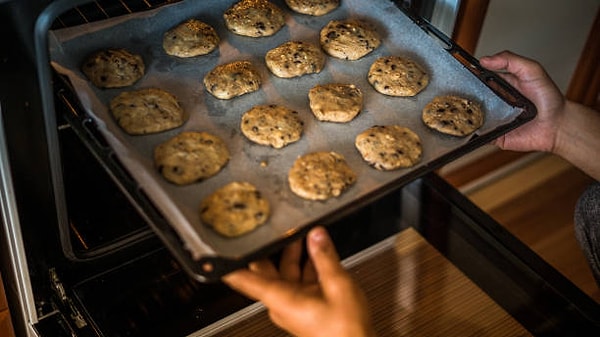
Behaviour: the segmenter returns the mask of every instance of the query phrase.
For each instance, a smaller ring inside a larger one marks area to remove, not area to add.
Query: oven
[[[286,243],[301,236],[309,227],[302,228],[294,234],[238,261],[220,260],[197,263],[185,253],[181,239],[151,200],[137,189],[136,180],[115,154],[95,123],[86,113],[70,80],[49,66],[47,31],[158,9],[176,2],[166,0],[36,1],[0,1],[0,20],[3,33],[1,59],[2,78],[0,107],[2,136],[0,142],[2,185],[2,272],[14,327],[18,336],[212,336],[236,323],[236,317],[246,315],[256,304],[229,289],[214,278],[206,277],[205,273],[236,268],[254,258],[269,256],[273,258]],[[324,219],[343,258],[351,257],[409,227],[414,227],[442,252],[459,263],[461,259],[447,235],[457,230],[455,223],[478,224],[500,237],[507,235],[490,219],[431,171],[486,141],[484,138],[408,177],[387,187],[383,193],[372,195],[339,215]],[[563,286],[584,302],[583,309],[564,312],[565,302],[556,288],[539,290],[544,294],[554,296],[534,314],[515,315],[533,332],[547,331],[547,317],[557,318],[550,326],[564,332],[577,324],[590,328],[586,310],[593,306],[568,284]],[[426,18],[432,10],[428,2],[403,1],[395,4],[418,18]],[[518,307],[529,301],[495,294],[505,307]],[[467,266],[465,272],[473,273],[484,283],[494,278],[493,272],[487,275]],[[531,283],[550,282],[538,275],[525,275]],[[464,63],[472,62],[468,55],[459,53]],[[505,132],[516,125],[509,125],[494,132]],[[513,242],[520,251],[526,249]],[[512,270],[518,272],[518,262]]]

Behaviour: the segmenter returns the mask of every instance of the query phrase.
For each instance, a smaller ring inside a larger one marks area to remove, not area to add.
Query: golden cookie
[[[330,12],[339,7],[340,0],[285,0],[285,1],[289,8],[298,13],[303,14],[315,16],[321,16],[326,14]]]
[[[213,27],[203,22],[196,19],[189,19],[172,28],[165,33],[163,37],[163,48],[168,55],[184,58],[198,56],[207,54],[214,50],[218,45],[220,40],[216,32]]]
[[[420,139],[418,135],[408,128],[396,125],[388,125],[386,126],[374,126],[360,133],[355,139],[355,146],[365,161],[375,169],[385,171],[411,167],[417,164],[421,159],[422,151],[422,147]]]
[[[351,60],[358,60],[374,50],[381,44],[381,40],[375,28],[363,21],[354,19],[346,20],[334,20],[329,22],[320,32],[320,42],[323,49],[329,55],[340,59]]]
[[[240,128],[243,134],[252,141],[259,144],[271,146],[275,148],[281,148],[300,139],[303,131],[303,122],[298,116],[297,112],[282,106],[274,105],[260,105],[252,108],[243,115]]]
[[[183,109],[175,96],[164,90],[156,88],[147,88],[133,91],[123,92],[112,99],[109,106],[112,114],[119,125],[128,133],[132,135],[140,135],[160,132],[172,129],[183,125],[186,119]]]
[[[343,123],[348,122],[355,118],[359,113],[363,106],[363,95],[361,90],[353,84],[343,84],[333,83],[331,84],[317,85],[309,90],[309,104],[312,112],[318,120],[323,121]]]
[[[465,136],[472,133],[483,125],[484,121],[484,114],[479,104],[465,98],[456,96],[449,95],[447,96],[440,96],[436,97],[424,107],[422,114],[422,121],[429,127],[443,133],[455,136]]]
[[[285,24],[285,13],[276,5],[266,0],[242,0],[226,10],[223,16],[225,21],[226,27],[233,33],[244,36],[255,37],[271,36],[281,29]]]
[[[292,167],[288,173],[288,182],[291,190],[297,195],[305,199],[312,200],[324,200],[341,195],[348,187],[355,183],[357,176],[347,163],[344,157],[340,154],[333,152],[314,152],[302,156],[296,159]]]
[[[229,150],[223,140],[216,136],[205,132],[183,132],[157,146],[154,151],[154,162],[159,172],[163,175],[166,180],[179,185],[185,185],[204,180],[215,175],[226,165],[229,160],[230,156]]]
[[[203,223],[211,227],[217,232],[227,237],[236,237],[248,233],[266,222],[270,215],[270,204],[253,185],[247,182],[232,182],[220,188],[210,195],[201,201],[199,209],[200,218]]]
[[[282,78],[289,78],[301,76],[314,73],[319,73],[324,67],[326,57],[320,48],[310,43],[298,41],[289,41],[268,51],[265,57],[266,64],[270,71],[275,75]]]
[[[422,67],[421,65],[410,59],[396,56],[389,56],[377,59],[371,66],[368,72],[368,80],[375,90],[383,94],[393,96],[414,96],[424,89],[429,84],[429,76]]]
[[[145,65],[141,56],[130,52],[124,49],[108,49],[95,52],[87,57],[82,66],[82,71],[89,80],[98,88],[117,88],[129,86],[135,83],[144,75],[145,69]]]
[[[229,99],[256,91],[260,88],[262,81],[258,71],[250,61],[236,61],[217,66],[210,71],[203,79],[203,83],[207,91],[217,98],[222,99]]]

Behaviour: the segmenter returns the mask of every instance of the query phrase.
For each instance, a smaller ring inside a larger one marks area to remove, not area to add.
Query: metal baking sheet
[[[253,38],[234,35],[226,29],[221,14],[236,1],[207,1],[185,1],[146,12],[137,13],[75,27],[49,31],[49,42],[52,67],[69,79],[83,107],[96,123],[118,158],[180,237],[192,263],[200,263],[205,259],[239,260],[320,222],[324,222],[381,193],[391,186],[401,185],[478,146],[482,139],[492,140],[498,131],[517,122],[524,109],[507,102],[447,51],[445,47],[412,20],[391,1],[343,0],[340,8],[321,18],[297,14],[289,10],[283,1],[272,1],[286,12],[286,26],[272,37]],[[290,79],[277,78],[269,72],[264,63],[264,56],[267,51],[291,39],[319,44],[319,30],[332,19],[360,18],[373,23],[383,38],[381,46],[361,60],[349,61],[329,57],[322,73]],[[181,131],[208,131],[224,139],[232,155],[230,162],[219,174],[204,181],[187,186],[176,186],[165,181],[153,166],[152,155],[154,147]],[[272,204],[272,214],[267,223],[250,233],[237,238],[225,238],[200,222],[198,212],[199,201],[218,188],[233,180],[252,182]],[[107,110],[108,102],[121,91],[157,86],[176,94],[190,118],[181,128],[162,133],[142,136],[130,136],[120,129]],[[359,178],[355,184],[339,197],[324,202],[303,200],[292,193],[287,184],[287,173],[296,157],[314,151],[334,151],[343,154]],[[421,137],[423,145],[423,159],[416,167],[388,172],[377,171],[365,163],[354,146],[354,136],[372,125],[399,124],[409,127]],[[300,141],[279,149],[257,145],[244,138],[239,129],[240,116],[256,104],[280,104],[298,111],[305,125],[305,132]],[[456,94],[468,97],[482,104],[486,117],[485,123],[473,136],[462,138],[442,135],[423,126],[420,116],[423,106],[437,95]],[[84,58],[95,50],[122,47],[143,56],[146,66],[146,75],[132,87],[117,89],[97,89],[79,71]],[[390,97],[377,93],[367,81],[367,71],[374,60],[385,55],[408,56],[420,62],[430,74],[430,83],[424,91],[411,98]],[[346,124],[318,122],[309,110],[307,92],[313,85],[330,82],[353,83],[365,94],[364,109],[356,119]],[[236,60],[251,60],[260,72],[264,83],[259,91],[229,100],[219,100],[210,95],[202,85],[202,78],[213,66]],[[161,46],[164,31],[193,16],[213,26],[221,38],[219,49],[207,55],[188,59],[180,59],[166,55]]]

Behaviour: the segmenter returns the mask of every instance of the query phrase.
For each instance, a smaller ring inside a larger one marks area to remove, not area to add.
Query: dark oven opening
[[[76,334],[96,336],[144,336],[187,335],[199,330],[253,303],[219,283],[200,283],[184,270],[149,225],[145,216],[131,199],[126,185],[127,174],[116,158],[111,157],[111,151],[91,119],[80,106],[76,95],[67,78],[53,72],[52,81],[64,190],[64,200],[69,219],[59,229],[63,255],[49,258],[46,285],[53,298],[52,305],[40,300],[40,316],[44,317],[36,326],[43,336],[54,336],[57,329],[66,329]],[[329,226],[330,230],[342,257],[347,257],[399,231],[401,224],[397,221],[400,211],[401,193],[394,193],[389,197],[358,210]],[[171,0],[101,0],[86,3],[68,10],[56,18],[51,29],[58,29],[155,8],[175,2]],[[114,174],[122,175],[116,180]]]
[[[188,275],[156,236],[145,219],[130,200],[119,179],[112,179],[115,172],[126,175],[115,158],[102,159],[97,156],[110,155],[109,147],[95,128],[94,123],[79,106],[78,100],[68,80],[53,72],[53,89],[63,172],[65,201],[69,220],[60,230],[63,250],[67,258],[51,265],[50,276],[52,287],[67,289],[68,301],[55,296],[56,306],[62,307],[63,314],[53,324],[41,320],[37,329],[51,331],[59,325],[80,333],[105,336],[145,336],[186,335],[199,330],[251,304],[251,301],[235,293],[220,283],[200,283]],[[62,28],[158,7],[175,1],[151,0],[137,1],[106,0],[92,2],[71,9],[58,17],[52,25],[54,29]],[[329,227],[338,245],[342,256],[348,256],[398,231],[394,226],[372,226],[368,228],[357,226],[355,231],[347,231],[348,223],[344,220]],[[382,220],[380,211],[368,207],[349,216],[354,224],[373,223],[374,216]]]
[[[53,295],[53,304],[40,305],[40,313],[44,316],[36,326],[42,336],[54,336],[58,330],[69,330],[77,335],[124,336],[144,336],[187,335],[250,304],[249,300],[236,294],[221,284],[202,284],[187,275],[163,245],[123,188],[112,175],[121,171],[116,160],[102,161],[98,156],[111,155],[102,137],[95,129],[94,123],[79,106],[78,100],[67,79],[53,73],[52,90],[54,95],[64,188],[64,197],[69,221],[59,225],[60,239],[64,257],[52,257],[48,263],[48,285]],[[176,1],[162,0],[123,1],[107,0],[87,3],[69,10],[57,18],[51,26],[54,30],[159,7]],[[106,162],[116,163],[108,168]],[[66,291],[66,298],[60,293]]]
[[[113,178],[114,172],[126,174],[123,170],[119,170],[118,162],[112,158],[103,161],[97,156],[110,156],[107,145],[91,120],[79,106],[78,100],[67,79],[57,74],[52,74],[55,78],[53,82],[55,98],[59,139],[65,188],[65,200],[69,217],[68,228],[61,228],[61,233],[67,255],[74,260],[83,260],[99,257],[140,242],[150,240],[154,235],[143,217],[131,203]],[[68,10],[53,22],[52,29],[60,29],[155,8],[177,1],[167,0],[110,0],[90,2]],[[117,167],[107,167],[106,162],[114,163]]]

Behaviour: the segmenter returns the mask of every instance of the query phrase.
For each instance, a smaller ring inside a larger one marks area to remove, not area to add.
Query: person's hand
[[[533,120],[498,138],[494,143],[502,149],[517,151],[543,151],[552,153],[560,156],[595,179],[600,180],[600,125],[600,113],[594,109],[566,99],[540,64],[534,61],[507,51],[495,55],[481,58],[480,63],[483,67],[496,72],[531,101],[537,107],[537,115]]]
[[[238,270],[224,276],[223,281],[234,289],[251,298],[262,302],[268,310],[271,320],[277,325],[292,334],[299,337],[317,336],[356,337],[374,336],[370,320],[366,298],[361,290],[341,264],[336,250],[326,230],[322,227],[317,227],[308,232],[307,241],[308,261],[304,266],[300,265],[303,244],[299,241],[287,246],[282,255],[278,270],[270,261],[266,260],[251,263],[248,269]]]
[[[483,67],[496,72],[535,105],[538,111],[536,117],[530,122],[498,138],[494,143],[502,149],[518,151],[543,151],[550,152],[554,150],[557,134],[557,129],[561,122],[565,108],[566,100],[560,91],[541,65],[537,62],[507,51],[493,55],[480,58],[480,63]]]

